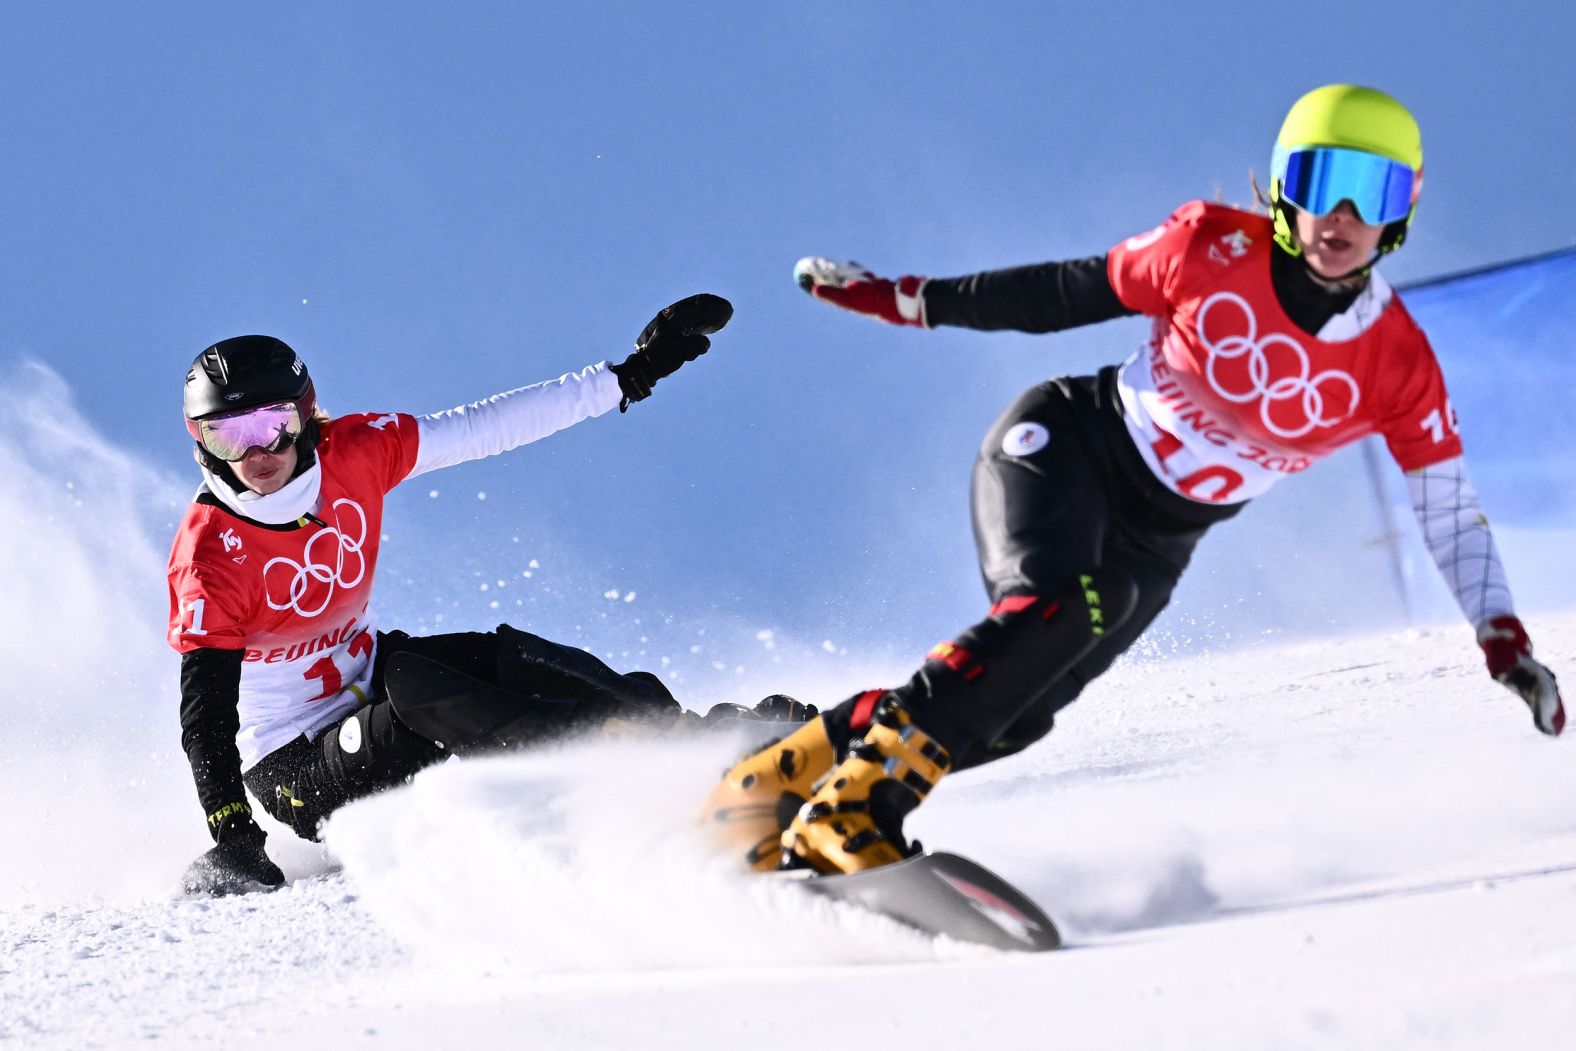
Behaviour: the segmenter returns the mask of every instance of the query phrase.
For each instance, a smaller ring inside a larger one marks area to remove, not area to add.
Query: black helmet
[[[304,363],[288,345],[277,338],[260,335],[243,335],[224,340],[209,347],[196,358],[186,377],[184,395],[184,415],[188,422],[212,415],[283,401],[297,402],[304,420],[311,417],[316,405],[313,383]]]
[[[320,429],[314,417],[316,402],[314,386],[305,364],[287,344],[277,338],[261,335],[243,335],[221,341],[205,349],[194,361],[186,376],[183,405],[187,428],[196,442],[199,461],[233,485],[240,485],[229,465],[203,447],[197,421],[206,417],[286,401],[295,402],[304,428],[298,444],[302,453],[296,471],[297,475],[312,463]]]

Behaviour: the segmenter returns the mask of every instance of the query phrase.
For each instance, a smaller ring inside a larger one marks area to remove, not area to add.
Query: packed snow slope
[[[175,723],[174,659],[161,640],[163,545],[191,487],[106,444],[75,411],[59,376],[32,368],[4,392],[17,426],[0,432],[1,656],[7,669],[0,785],[8,822],[0,862],[0,1044],[85,1049],[157,1040],[161,1046],[480,1046],[702,1048],[734,1043],[801,1048],[868,1026],[878,1037],[994,1047],[1517,1047],[1564,1047],[1576,1025],[1576,741],[1540,738],[1520,704],[1487,678],[1465,625],[1293,644],[1267,636],[1239,649],[1213,650],[1206,636],[1177,654],[1164,636],[1147,641],[1067,711],[1051,737],[1019,757],[945,780],[910,827],[925,842],[975,857],[1027,889],[1060,921],[1071,949],[1030,959],[937,942],[730,869],[695,843],[690,822],[704,793],[743,742],[722,739],[591,745],[444,766],[336,815],[319,847],[270,824],[270,848],[293,882],[280,892],[204,902],[172,898],[181,868],[207,845]],[[610,661],[661,667],[694,707],[784,689],[821,704],[905,676],[928,637],[900,656],[775,629],[768,612],[747,624],[712,613],[651,617],[644,596],[591,594],[543,550],[556,587],[565,606],[607,605],[586,630],[622,640]],[[1576,612],[1528,615],[1542,657],[1576,683]]]
[[[409,787],[350,806],[329,824],[323,848],[272,837],[292,884],[274,894],[180,902],[163,894],[14,901],[0,914],[0,1035],[24,1046],[88,1048],[157,1038],[161,1046],[481,1046],[696,1048],[740,1043],[787,1047],[855,1025],[952,1046],[1209,1047],[1556,1047],[1576,1031],[1576,759],[1573,742],[1537,736],[1521,704],[1486,679],[1464,627],[1121,665],[1064,715],[1053,736],[1023,755],[946,780],[911,823],[919,838],[984,861],[1037,897],[1065,928],[1069,950],[1030,958],[935,942],[709,860],[690,834],[695,805],[737,744],[723,740],[605,745],[450,764],[422,773]],[[1576,669],[1576,615],[1534,624],[1556,668]],[[101,857],[82,881],[106,891],[121,868],[153,867],[145,848]],[[10,843],[11,855],[57,851],[93,825],[84,823]],[[184,858],[160,855],[166,893]]]

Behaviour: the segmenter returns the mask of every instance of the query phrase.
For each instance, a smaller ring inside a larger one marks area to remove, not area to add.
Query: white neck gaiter
[[[207,488],[227,507],[239,515],[268,525],[283,525],[296,521],[306,514],[316,510],[320,493],[321,475],[319,462],[314,461],[311,466],[276,492],[264,495],[248,490],[236,491],[204,465],[200,465]]]

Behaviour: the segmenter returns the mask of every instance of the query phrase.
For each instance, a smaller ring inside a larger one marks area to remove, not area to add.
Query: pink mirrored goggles
[[[188,422],[188,429],[205,450],[227,463],[239,461],[254,447],[269,453],[279,453],[289,448],[302,433],[303,421],[298,402],[283,401]]]

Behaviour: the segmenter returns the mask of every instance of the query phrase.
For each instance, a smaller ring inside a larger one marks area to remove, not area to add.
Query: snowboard
[[[855,873],[824,875],[807,872],[782,873],[807,891],[891,918],[924,933],[1009,951],[1037,952],[1058,949],[1062,940],[1052,920],[1029,897],[981,865],[959,855],[939,852],[918,854],[899,862]]]

